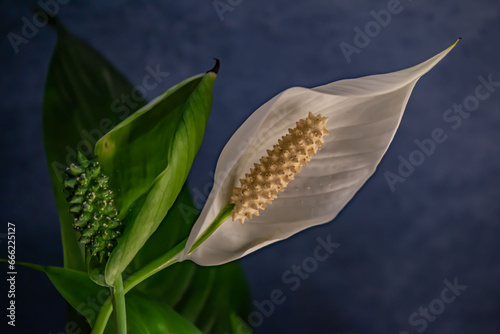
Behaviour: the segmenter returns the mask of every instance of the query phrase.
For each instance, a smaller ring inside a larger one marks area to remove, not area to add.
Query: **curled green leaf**
[[[118,245],[112,253],[107,264],[105,277],[107,284],[112,284],[116,276],[122,272],[156,229],[168,212],[178,195],[186,179],[195,156],[201,144],[212,103],[212,88],[218,66],[219,62],[211,71],[190,78],[173,87],[118,125],[99,140],[96,145],[95,152],[105,174],[109,175],[111,187],[117,191],[116,202],[120,213],[118,217],[124,224],[124,231]]]

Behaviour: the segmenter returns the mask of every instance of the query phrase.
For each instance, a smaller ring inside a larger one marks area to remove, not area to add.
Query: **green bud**
[[[92,255],[96,255],[97,253],[102,251],[106,247],[106,243],[107,243],[102,237],[98,236],[96,236],[93,241],[92,246]]]
[[[82,197],[84,196],[76,195],[72,197],[67,201],[71,204],[80,204],[82,203],[84,198]]]
[[[87,168],[90,164],[90,161],[80,152],[78,152],[78,158],[77,158],[79,165],[83,167],[83,168]]]
[[[104,230],[104,232],[102,234],[102,238],[107,241],[114,239],[116,239],[121,233],[119,231],[109,230]]]
[[[113,192],[111,190],[107,190],[102,188],[97,192],[97,195],[98,197],[106,200],[112,198],[113,196]]]
[[[85,195],[86,200],[88,203],[92,203],[96,197],[96,196],[95,192],[89,191],[87,191],[86,196]]]
[[[84,168],[80,166],[74,165],[76,164],[71,164],[69,167],[69,171],[72,176],[77,176],[85,171],[85,168]]]
[[[103,215],[107,215],[108,216],[113,213],[114,209],[115,210],[113,206],[111,205],[107,205],[103,207],[102,206],[101,212]]]
[[[92,204],[85,202],[83,204],[83,209],[85,212],[89,212],[90,213],[94,212],[94,206]]]
[[[64,181],[64,186],[70,188],[74,188],[77,182],[77,179],[75,178],[69,178]]]
[[[90,184],[89,191],[93,192],[97,197],[97,192],[101,189],[100,185],[96,182],[93,182]]]
[[[87,188],[85,187],[79,186],[75,191],[75,195],[85,195],[87,191]]]
[[[89,174],[90,174],[92,178],[97,178],[101,172],[101,168],[97,163],[94,165],[90,167],[93,167],[89,170]]]
[[[91,241],[91,239],[87,237],[83,237],[83,236],[79,238],[78,242],[82,244],[89,244]]]
[[[82,209],[82,205],[76,204],[78,205],[74,205],[69,208],[69,211],[73,213],[80,213]]]
[[[92,227],[85,230],[82,234],[83,237],[93,237],[97,232],[100,226],[98,225],[93,225]]]
[[[111,218],[107,217],[103,220],[102,225],[102,227],[105,229],[114,229],[121,225],[121,222],[116,218]]]
[[[101,226],[101,222],[100,221],[103,217],[103,215],[102,214],[98,212],[94,212],[93,216],[93,220],[98,224],[100,225],[98,226]]]
[[[77,180],[82,186],[87,187],[88,187],[91,180],[90,176],[89,178],[85,173],[81,173],[79,177],[77,177]]]
[[[91,217],[90,213],[86,212],[84,212],[76,218],[75,219],[74,226],[78,227],[82,227],[86,226]]]
[[[101,187],[103,187],[107,185],[109,178],[106,176],[102,174],[97,177],[97,181]]]

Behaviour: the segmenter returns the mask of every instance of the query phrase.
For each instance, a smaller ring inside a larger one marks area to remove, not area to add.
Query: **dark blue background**
[[[391,21],[348,65],[339,47],[342,41],[353,44],[354,29],[374,20],[369,11],[385,9],[389,1],[292,1],[246,0],[225,14],[222,22],[211,1],[146,1],[75,1],[62,7],[59,17],[69,29],[83,38],[107,57],[135,84],[141,84],[147,65],[170,72],[170,76],[155,90],[147,94],[149,100],[186,77],[205,71],[213,65],[212,57],[221,58],[221,69],[215,85],[213,108],[205,139],[189,179],[190,188],[203,193],[211,178],[220,151],[233,132],[258,107],[280,91],[295,85],[311,87],[345,78],[393,71],[419,63],[446,48],[460,36],[464,38],[446,58],[417,84],[393,143],[373,176],[334,222],[302,232],[292,238],[261,250],[243,259],[242,263],[256,301],[266,300],[273,289],[283,290],[287,299],[258,327],[257,333],[384,333],[417,332],[408,319],[411,314],[440,296],[445,279],[467,285],[467,289],[427,326],[426,333],[500,333],[500,203],[500,125],[498,89],[454,131],[443,119],[445,111],[474,92],[480,75],[499,81],[500,5],[497,0],[400,1],[404,11],[391,17]],[[10,32],[20,33],[23,15],[31,18],[32,1],[2,1],[0,8],[1,62],[1,96],[0,233],[6,233],[7,221],[17,224],[17,260],[62,266],[58,219],[43,151],[41,124],[41,111],[44,83],[55,40],[55,32],[46,26],[15,54],[6,36]],[[58,333],[64,330],[65,302],[42,274],[20,268],[17,278],[17,333]],[[416,147],[413,140],[428,138],[434,128],[443,128],[448,136],[413,174],[391,191],[384,178],[384,171],[396,172],[400,155],[407,158]],[[329,235],[342,246],[293,292],[281,279],[282,274],[311,255],[317,244],[316,237]],[[5,311],[6,287],[2,277],[1,309]],[[2,310],[1,332],[10,331]],[[0,255],[6,255],[6,241],[2,239]]]

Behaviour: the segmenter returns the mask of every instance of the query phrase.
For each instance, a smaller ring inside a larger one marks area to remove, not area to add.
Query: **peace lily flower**
[[[391,73],[344,80],[313,88],[292,87],[277,95],[254,112],[234,134],[221,153],[216,167],[214,186],[201,213],[192,230],[179,260],[189,259],[200,265],[218,265],[237,259],[274,242],[287,238],[304,229],[332,221],[373,173],[387,150],[399,125],[412,90],[418,79],[436,65],[457,43],[423,63],[407,69]]]

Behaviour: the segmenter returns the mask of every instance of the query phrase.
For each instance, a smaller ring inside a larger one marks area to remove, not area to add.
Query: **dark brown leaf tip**
[[[206,73],[212,72],[216,74],[218,74],[219,69],[220,67],[220,63],[219,59],[215,58],[214,59],[216,62],[214,66],[211,70],[207,71]]]

